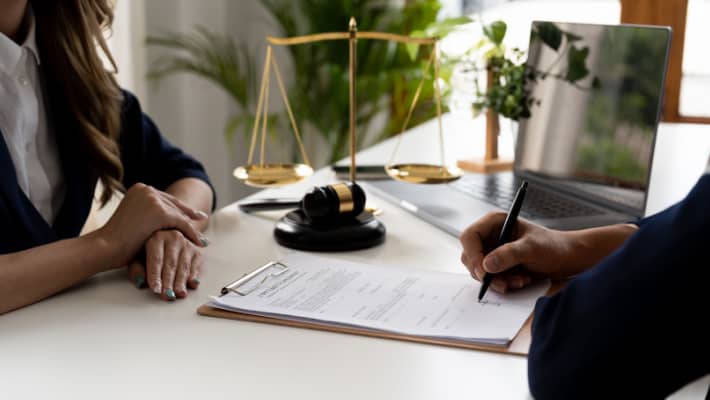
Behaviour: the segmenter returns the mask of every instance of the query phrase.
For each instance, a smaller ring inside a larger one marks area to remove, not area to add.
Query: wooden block
[[[505,171],[509,171],[513,169],[513,160],[508,160],[494,159],[490,160],[480,159],[467,159],[457,161],[457,166],[463,170],[466,171],[486,174]]]

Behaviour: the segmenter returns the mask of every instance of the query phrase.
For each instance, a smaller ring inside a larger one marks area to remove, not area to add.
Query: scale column
[[[354,183],[356,179],[356,163],[355,159],[356,147],[355,129],[356,101],[356,94],[355,87],[357,58],[356,60],[357,30],[357,24],[355,18],[351,17],[349,24],[349,103],[349,125],[350,147],[350,181]]]

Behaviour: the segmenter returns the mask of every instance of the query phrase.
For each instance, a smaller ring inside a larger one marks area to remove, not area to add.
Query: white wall
[[[224,206],[254,191],[232,177],[232,172],[235,167],[246,162],[247,150],[241,131],[230,146],[223,136],[225,123],[236,108],[228,96],[213,84],[192,75],[184,74],[174,75],[164,79],[158,84],[148,81],[146,76],[152,62],[165,50],[145,44],[146,36],[173,32],[187,33],[199,25],[204,26],[214,32],[233,35],[236,41],[249,40],[257,51],[257,58],[262,60],[264,52],[263,38],[266,33],[275,34],[275,25],[268,17],[257,0],[214,0],[197,2],[193,0],[119,0],[116,5],[113,35],[108,41],[119,68],[119,84],[138,95],[145,112],[154,120],[166,138],[203,163],[217,191],[219,207]],[[272,90],[273,110],[282,106],[276,103],[276,92]],[[284,59],[283,51],[276,51],[278,59]],[[289,64],[284,60],[281,67],[287,69]]]
[[[181,74],[166,78],[157,85],[153,82],[148,82],[145,98],[141,99],[146,110],[169,140],[197,158],[203,163],[218,193],[218,206],[222,206],[232,201],[236,195],[236,181],[230,176],[234,166],[231,149],[227,147],[223,134],[223,126],[229,115],[231,105],[227,96],[213,85],[192,75]],[[218,31],[224,30],[229,20],[227,12],[228,2],[224,0],[213,0],[201,2],[186,0],[153,0],[144,2],[146,35],[156,35],[171,31],[187,32],[197,25],[202,25]],[[146,52],[146,61],[149,66],[163,49],[142,45]]]
[[[118,1],[114,9],[114,20],[113,29],[108,40],[108,44],[118,68],[118,73],[117,77],[120,85],[133,93],[141,99],[145,98],[146,93],[145,76],[146,54],[143,44],[145,36],[145,0],[133,0],[129,1]]]

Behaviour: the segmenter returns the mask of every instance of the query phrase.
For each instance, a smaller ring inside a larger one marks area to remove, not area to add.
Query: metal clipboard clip
[[[286,265],[280,262],[271,262],[242,277],[222,288],[220,297],[232,292],[242,296],[246,296],[263,285],[269,278],[277,277],[281,275],[289,269]]]

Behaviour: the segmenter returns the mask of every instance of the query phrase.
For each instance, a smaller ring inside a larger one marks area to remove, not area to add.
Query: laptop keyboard
[[[525,200],[519,214],[524,218],[531,219],[546,219],[580,217],[598,215],[602,212],[596,208],[579,203],[550,191],[538,188],[533,184],[528,186]],[[510,208],[521,180],[511,174],[480,175],[474,174],[467,174],[458,180],[450,184],[450,186],[470,196],[502,208],[506,210]]]

